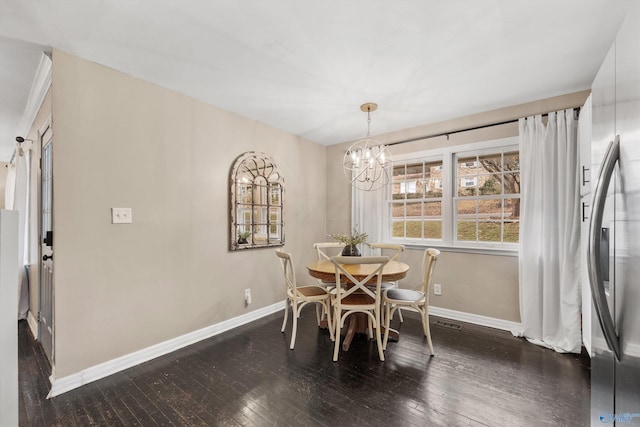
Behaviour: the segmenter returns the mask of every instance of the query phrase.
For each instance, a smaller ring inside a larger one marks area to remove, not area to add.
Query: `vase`
[[[343,248],[341,255],[344,256],[361,256],[361,254],[357,246],[358,245],[348,245]]]

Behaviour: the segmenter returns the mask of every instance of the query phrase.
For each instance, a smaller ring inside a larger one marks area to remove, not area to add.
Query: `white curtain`
[[[352,187],[352,208],[351,229],[355,228],[360,232],[365,232],[368,234],[367,243],[381,242],[383,236],[382,229],[383,225],[384,203],[385,188],[381,188],[373,191],[365,191]],[[361,249],[362,255],[370,255],[369,247],[365,246]]]
[[[577,123],[573,109],[548,114],[548,124],[544,124],[540,115],[519,120],[522,197],[519,265],[521,329],[513,334],[526,337],[529,341],[558,351],[579,353],[581,346],[580,318],[579,245],[580,234]]]
[[[16,147],[15,164],[10,165],[9,174],[6,185],[5,204],[7,209],[17,210],[19,215],[19,228],[18,232],[19,240],[20,267],[19,272],[19,296],[18,319],[26,319],[29,307],[29,280],[28,276],[29,254],[29,229],[28,225],[29,211],[30,185],[30,155],[31,147],[29,141],[26,141]]]

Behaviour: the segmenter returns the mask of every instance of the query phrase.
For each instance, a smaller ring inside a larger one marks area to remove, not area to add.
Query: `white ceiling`
[[[1,0],[0,13],[0,160],[9,158],[42,50],[54,47],[326,145],[360,138],[366,134],[366,116],[358,107],[365,102],[378,102],[379,110],[372,114],[371,134],[380,134],[589,88],[622,20],[631,0],[544,0],[530,1],[498,0],[329,0],[317,1],[287,0]]]

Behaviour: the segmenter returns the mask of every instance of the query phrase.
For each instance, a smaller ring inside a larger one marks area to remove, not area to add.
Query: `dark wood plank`
[[[436,357],[431,357],[417,315],[404,312],[405,322],[393,321],[392,326],[400,331],[400,341],[388,343],[385,363],[378,360],[376,343],[362,334],[356,334],[348,352],[341,351],[338,362],[332,362],[333,344],[327,330],[316,327],[314,308],[308,308],[301,315],[295,349],[289,351],[290,321],[286,333],[279,332],[283,313],[278,313],[47,400],[49,367],[41,348],[31,337],[25,322],[19,323],[20,393],[20,425],[72,426],[100,425],[111,426],[188,425],[257,426],[272,425],[295,426],[374,425],[496,426],[564,425],[579,426],[589,425],[590,381],[588,356],[560,354],[531,344],[506,332],[462,323],[462,330],[456,330],[430,322]]]

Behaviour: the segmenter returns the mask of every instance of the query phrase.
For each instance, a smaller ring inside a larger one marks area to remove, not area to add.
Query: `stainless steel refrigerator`
[[[633,2],[612,46],[592,86],[591,189],[592,193],[587,256],[587,267],[593,302],[591,348],[591,425],[640,425],[640,3]]]

